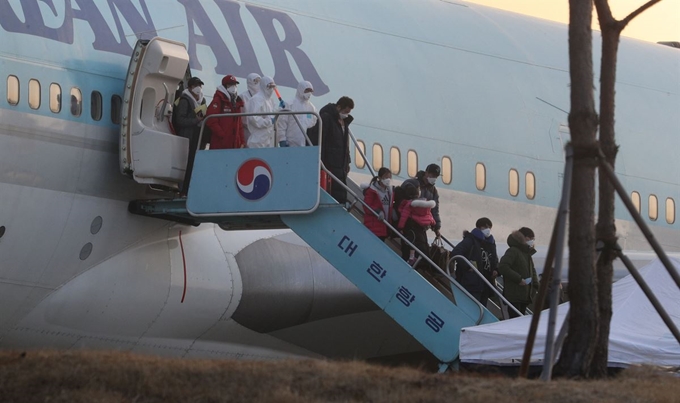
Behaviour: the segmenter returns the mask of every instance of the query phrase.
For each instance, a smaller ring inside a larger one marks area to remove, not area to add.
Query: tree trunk
[[[595,270],[595,232],[594,225],[595,183],[597,115],[594,106],[591,20],[592,22],[592,0],[570,0],[569,50],[570,60],[571,94],[571,110],[569,116],[571,139],[575,153],[569,226],[569,291],[570,299],[569,332],[555,370],[556,375],[572,377],[587,377],[594,352],[595,342],[598,332],[598,307]]]
[[[612,295],[613,261],[616,257],[614,249],[617,240],[615,222],[615,189],[601,170],[599,176],[599,207],[597,229],[597,240],[604,242],[605,247],[597,263],[597,287],[599,318],[600,323],[598,335],[595,345],[595,352],[590,369],[589,377],[602,378],[607,376],[608,348],[610,325],[612,314]],[[600,133],[599,142],[607,162],[614,168],[618,149],[615,140],[615,91],[617,59],[620,34],[627,24],[638,15],[661,0],[650,0],[621,21],[614,19],[608,4],[608,0],[594,0],[602,33],[602,46],[600,100]]]
[[[596,229],[597,240],[604,242],[605,246],[597,262],[597,289],[599,316],[599,330],[597,339],[595,343],[595,354],[592,361],[589,376],[595,378],[602,378],[607,377],[608,348],[610,325],[612,314],[612,296],[613,260],[617,258],[614,249],[617,239],[615,221],[615,189],[602,170],[599,170],[599,202],[598,221]],[[618,148],[615,141],[615,90],[617,55],[620,31],[615,20],[608,18],[606,14],[598,8],[598,14],[602,31],[602,51],[600,89],[600,146],[604,153],[609,164],[614,167]]]

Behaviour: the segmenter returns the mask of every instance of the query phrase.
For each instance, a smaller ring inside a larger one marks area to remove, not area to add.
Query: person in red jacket
[[[242,119],[241,117],[220,117],[207,120],[206,125],[210,128],[212,132],[210,144],[210,149],[228,149],[241,148],[245,147],[244,133]],[[218,114],[231,113],[243,113],[244,103],[238,95],[237,86],[239,83],[233,75],[227,75],[222,80],[222,85],[218,87],[211,103],[207,111],[207,116]]]
[[[379,169],[377,176],[373,178],[371,182],[364,191],[364,201],[378,216],[375,215],[364,206],[364,223],[366,227],[383,241],[387,238],[388,232],[387,225],[382,221],[392,216],[393,200],[393,196],[391,184],[392,173],[388,168],[384,167]]]
[[[422,253],[427,254],[428,250],[427,229],[435,225],[436,223],[431,211],[437,204],[432,200],[419,199],[420,195],[420,188],[406,183],[404,191],[407,198],[401,202],[399,208],[400,216],[398,228],[409,241]],[[411,248],[406,243],[402,242],[402,256],[410,265],[414,264],[417,258],[415,254],[415,250]]]

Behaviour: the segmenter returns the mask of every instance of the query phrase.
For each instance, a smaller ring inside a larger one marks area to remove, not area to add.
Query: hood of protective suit
[[[255,95],[260,90],[259,83],[254,82],[258,79],[261,79],[260,75],[256,73],[250,73],[247,77],[247,83],[248,91],[249,89],[251,95]]]
[[[304,102],[308,102],[308,100],[304,98],[305,90],[308,89],[312,89],[313,91],[313,87],[311,83],[307,81],[300,81],[297,88],[296,98],[301,101]]]
[[[271,99],[271,98],[274,93],[274,89],[272,88],[268,88],[266,87],[270,84],[275,84],[273,79],[271,77],[266,76],[262,77],[259,85],[260,89],[260,90],[264,96],[265,99]]]

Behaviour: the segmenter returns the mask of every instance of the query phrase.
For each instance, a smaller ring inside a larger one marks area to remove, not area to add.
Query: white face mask
[[[340,113],[339,115],[341,120],[342,118],[343,120],[347,118],[350,115],[347,113]]]
[[[272,96],[274,92],[274,89],[272,88],[266,88],[264,94],[264,95],[266,99],[270,99]]]
[[[235,95],[237,94],[237,86],[235,85],[231,85],[226,88],[229,93]]]
[[[195,95],[200,97],[202,93],[202,88],[200,86],[196,86],[190,91]]]
[[[311,98],[312,94],[313,93],[303,93],[303,99],[305,100],[309,100]]]
[[[429,184],[430,184],[434,185],[436,182],[437,178],[435,178],[429,177],[428,180]]]
[[[491,233],[491,229],[490,228],[486,228],[481,230],[484,236],[487,238],[489,237]]]
[[[527,245],[532,248],[534,247],[535,241],[536,240],[529,240],[525,242],[527,243]]]
[[[381,181],[384,186],[389,187],[391,184],[391,179],[389,178],[385,178],[387,179],[382,179]]]

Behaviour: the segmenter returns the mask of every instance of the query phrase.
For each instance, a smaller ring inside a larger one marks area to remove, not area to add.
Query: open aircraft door
[[[189,140],[173,134],[170,128],[171,113],[176,89],[188,70],[189,58],[185,44],[157,37],[150,40],[141,40],[137,42],[130,62],[125,85],[120,137],[120,162],[121,172],[130,176],[138,183],[162,185],[175,188],[184,179],[189,145]]]

